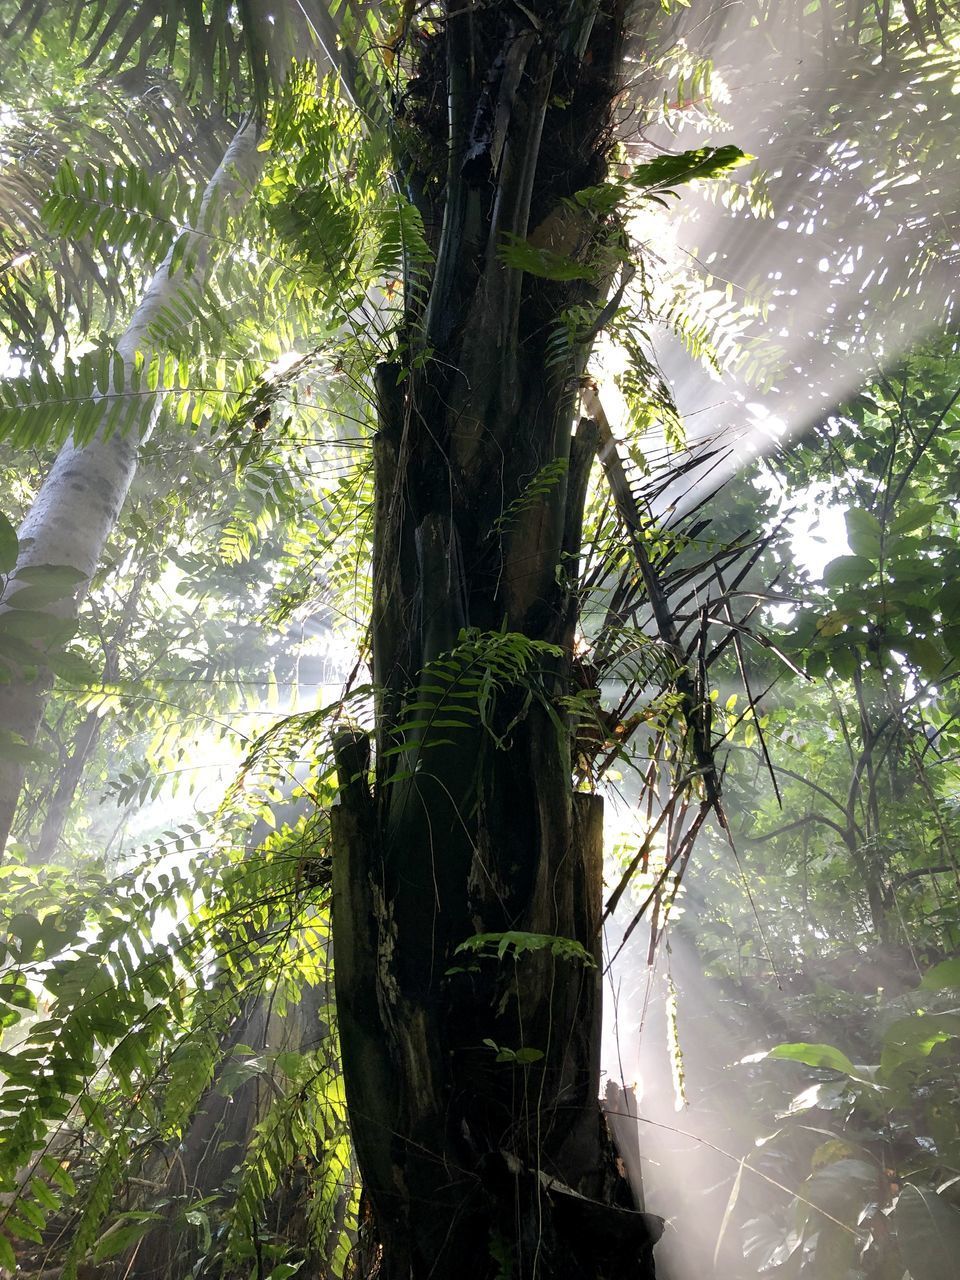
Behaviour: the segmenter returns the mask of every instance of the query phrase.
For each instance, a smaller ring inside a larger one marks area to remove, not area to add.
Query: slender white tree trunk
[[[138,465],[139,447],[155,426],[162,396],[157,396],[137,433],[99,431],[87,442],[79,445],[71,438],[63,445],[18,533],[20,554],[0,600],[0,612],[5,612],[13,595],[28,584],[22,574],[34,566],[66,566],[84,575],[73,592],[41,608],[55,618],[74,619],[84,592],[99,563],[106,544],[115,527]],[[138,352],[148,359],[156,350],[149,331],[188,283],[194,287],[208,269],[211,239],[208,229],[225,209],[241,203],[259,173],[264,156],[258,149],[258,130],[252,119],[239,128],[205,190],[195,226],[188,234],[181,261],[190,261],[191,271],[173,269],[173,246],[150,282],[116,348],[129,370]],[[30,746],[35,742],[51,680],[38,649],[38,673],[35,679],[17,678],[0,687],[0,739],[15,734]],[[13,754],[0,754],[0,855],[6,845],[23,784],[24,764]],[[104,402],[104,424],[111,406]]]

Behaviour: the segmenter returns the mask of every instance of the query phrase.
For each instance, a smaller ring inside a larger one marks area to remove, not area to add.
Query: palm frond
[[[402,6],[396,3],[365,9],[348,0],[333,4],[320,0],[293,0],[277,5],[261,0],[241,0],[233,7],[211,0],[146,0],[134,8],[108,0],[24,0],[0,33],[9,40],[24,40],[53,12],[68,19],[79,34],[86,66],[105,65],[115,74],[155,64],[174,65],[189,97],[218,102],[231,111],[253,105],[262,118],[274,93],[284,81],[291,59],[312,53],[329,61],[343,73],[355,99],[366,110],[378,109],[388,61],[382,53],[398,30]]]
[[[0,129],[0,334],[12,341],[14,354],[31,358],[57,344],[65,345],[98,329],[110,327],[158,264],[162,221],[155,222],[156,240],[146,220],[156,201],[144,188],[163,193],[162,205],[176,192],[176,206],[182,208],[202,188],[218,164],[233,129],[217,112],[196,112],[189,107],[173,82],[152,74],[132,97],[111,81],[91,83],[70,99],[66,89],[40,95],[24,108],[20,103]],[[126,204],[133,214],[134,184],[139,184],[139,246],[123,233],[117,246],[110,241],[121,232],[119,220],[106,214],[107,204]],[[104,215],[96,246],[89,242],[98,211]],[[89,218],[75,208],[85,199]],[[67,219],[68,205],[74,205],[75,223]]]

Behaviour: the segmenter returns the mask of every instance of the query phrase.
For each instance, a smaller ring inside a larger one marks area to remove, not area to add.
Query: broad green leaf
[[[95,668],[86,657],[71,650],[50,655],[47,660],[49,668],[60,678],[72,684],[98,684],[102,678],[102,673]]]
[[[929,638],[918,636],[908,636],[892,646],[903,650],[910,661],[928,678],[935,678],[942,673],[947,661],[947,657],[936,642]]]
[[[36,1244],[42,1244],[42,1237],[37,1227],[16,1215],[6,1215],[5,1220],[5,1227],[18,1238],[24,1239]]]
[[[826,653],[820,650],[815,650],[808,655],[805,664],[805,670],[807,675],[814,679],[821,677],[826,673],[828,661]]]
[[[890,532],[898,535],[907,533],[929,524],[936,516],[939,509],[937,505],[919,504],[905,508],[890,522]]]
[[[13,592],[8,601],[9,607],[18,610],[35,610],[74,594],[78,585],[86,580],[86,575],[75,567],[64,565],[36,565],[21,569],[16,578],[17,583],[23,582],[27,584]]]
[[[848,646],[844,645],[830,651],[830,663],[835,673],[842,678],[847,679],[853,678],[860,664],[857,652]]]
[[[790,1262],[799,1263],[803,1236],[800,1231],[788,1229],[771,1217],[765,1216],[748,1220],[743,1227],[743,1245],[744,1257],[748,1259],[759,1274],[765,1274],[777,1268],[777,1275],[796,1275],[797,1266],[787,1266]]]
[[[37,1229],[42,1231],[46,1223],[46,1216],[39,1204],[21,1196],[17,1201],[16,1207],[26,1220]]]
[[[960,619],[960,579],[954,579],[945,582],[937,595],[936,603],[946,619]]]
[[[50,1156],[44,1156],[41,1160],[41,1164],[44,1170],[54,1184],[59,1187],[63,1194],[71,1197],[76,1195],[76,1184],[61,1162]]]
[[[851,616],[846,612],[834,610],[825,615],[821,622],[819,630],[820,635],[825,638],[831,638],[839,634],[847,624]]]
[[[879,410],[876,402],[869,394],[861,393],[855,397],[848,407],[848,411],[855,421],[862,424],[866,412],[876,414]]]
[[[903,1188],[891,1213],[891,1223],[896,1231],[902,1260],[913,1280],[956,1280],[960,1250],[960,1212],[929,1188],[922,1188],[908,1182]]]
[[[886,1031],[881,1052],[881,1072],[888,1075],[904,1065],[920,1066],[940,1044],[960,1038],[960,1014],[941,1014],[927,1015],[919,1014],[914,1016],[896,1020]]]
[[[25,566],[18,572],[17,580],[32,583],[50,584],[51,586],[55,583],[67,586],[73,586],[86,580],[87,575],[77,568],[67,564],[34,564]]]
[[[795,1061],[813,1067],[824,1068],[841,1072],[849,1076],[856,1077],[857,1071],[852,1061],[841,1051],[830,1045],[818,1043],[797,1042],[778,1045],[769,1051],[766,1057]]]
[[[42,653],[16,635],[9,634],[6,630],[1,630],[0,635],[0,656],[21,666],[21,668],[36,667],[42,660]],[[8,616],[15,616],[11,612]]]
[[[880,552],[881,526],[876,516],[870,511],[860,508],[852,508],[845,513],[845,519],[848,541],[852,550],[856,556],[872,558],[877,557]]]
[[[200,1208],[194,1208],[184,1213],[184,1219],[189,1225],[198,1229],[201,1237],[200,1244],[200,1251],[205,1254],[209,1250],[212,1238],[210,1220],[209,1215]]]
[[[8,932],[20,941],[19,959],[21,963],[26,962],[34,952],[42,936],[42,926],[36,917],[28,913],[18,913],[12,917],[7,925]]]
[[[849,1143],[839,1138],[832,1138],[820,1144],[811,1157],[810,1162],[813,1170],[835,1163],[841,1159],[849,1157],[856,1157],[857,1149]]]
[[[30,1181],[30,1190],[35,1199],[48,1210],[53,1211],[59,1207],[59,1201],[45,1181],[38,1177],[33,1177]]]
[[[865,1160],[847,1157],[817,1169],[803,1184],[803,1196],[811,1205],[843,1223],[856,1224],[863,1207],[879,1198],[882,1172],[878,1165]],[[811,1225],[822,1226],[822,1221],[816,1213],[810,1212]]]
[[[800,1115],[813,1109],[822,1110],[837,1110],[849,1102],[850,1087],[846,1081],[828,1081],[811,1086],[795,1096],[781,1118],[794,1115]]]
[[[531,1047],[522,1047],[515,1052],[515,1060],[518,1064],[525,1065],[541,1060],[545,1056],[542,1050]]]
[[[75,620],[59,618],[47,612],[24,609],[16,609],[0,614],[0,634],[45,641],[50,646],[66,644],[78,630],[78,624]]]
[[[894,559],[888,558],[888,569],[891,576],[896,582],[899,588],[927,590],[929,588],[936,589],[943,580],[943,565],[939,560],[914,554],[901,556]]]
[[[868,580],[877,570],[873,562],[861,555],[839,556],[827,564],[823,572],[823,582],[828,586],[858,585]]]
[[[960,958],[953,958],[941,962],[930,969],[924,974],[920,984],[922,989],[931,990],[941,990],[960,987]]]

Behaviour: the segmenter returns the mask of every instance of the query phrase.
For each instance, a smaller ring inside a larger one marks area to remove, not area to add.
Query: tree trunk
[[[138,444],[153,428],[161,407],[157,396],[138,435],[101,430],[85,444],[69,439],[60,451],[18,532],[19,548],[17,563],[0,600],[0,614],[15,607],[14,596],[27,585],[28,570],[40,566],[65,566],[83,576],[72,592],[38,609],[56,620],[75,620],[81,597],[100,561],[106,543],[114,529],[138,464]],[[194,264],[189,279],[202,279],[208,261],[210,238],[206,231],[214,216],[246,194],[262,163],[256,125],[250,120],[239,128],[203,195],[196,228],[188,234],[185,256]],[[173,269],[173,245],[145,292],[115,349],[128,368],[138,352],[150,356],[154,346],[149,330],[177,298],[187,277]],[[0,735],[15,734],[30,747],[35,742],[52,676],[38,647],[35,676],[28,672],[0,688]],[[0,854],[4,849],[13,822],[24,776],[24,764],[8,754],[0,758]],[[109,413],[109,403],[104,405],[104,421]]]
[[[28,843],[27,860],[36,865],[47,865],[55,858],[63,832],[88,761],[99,739],[105,718],[95,710],[87,713],[74,734],[69,754],[61,756],[52,793],[46,805],[42,824],[37,840]],[[135,619],[148,573],[146,564],[141,561],[127,596],[115,632],[104,648],[103,683],[108,684],[117,678],[120,653]]]
[[[69,754],[58,769],[56,782],[47,805],[37,842],[28,845],[27,861],[43,867],[54,860],[78,788],[88,761],[98,741],[104,720],[95,710],[87,713],[74,735]]]
[[[571,687],[582,513],[598,430],[586,419],[573,431],[582,368],[592,335],[557,343],[570,308],[600,316],[602,285],[526,274],[502,258],[509,242],[589,261],[611,231],[607,220],[563,201],[602,180],[622,47],[624,11],[587,5],[561,11],[544,5],[451,6],[442,34],[421,36],[420,68],[413,82],[423,110],[449,102],[444,196],[420,198],[426,228],[442,225],[423,323],[408,302],[410,369],[385,364],[376,371],[381,427],[374,444],[373,667],[378,693],[374,782],[368,786],[369,743],[347,727],[335,739],[342,802],[334,812],[334,926],[338,1017],[351,1126],[370,1213],[364,1273],[394,1280],[519,1276],[553,1280],[653,1276],[652,1246],[660,1224],[636,1209],[599,1108],[602,800],[572,791],[572,722],[563,700]],[[494,940],[466,961],[456,948],[483,933]],[[413,190],[440,191],[440,183],[422,172],[408,176]]]

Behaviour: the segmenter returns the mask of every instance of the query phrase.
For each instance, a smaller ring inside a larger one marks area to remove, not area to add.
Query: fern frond
[[[626,368],[615,380],[624,398],[630,414],[630,424],[637,441],[657,426],[662,432],[667,446],[674,450],[682,450],[685,442],[685,427],[668,385],[651,355],[646,354],[641,334],[622,324],[614,335],[630,361]],[[640,455],[636,454],[635,460],[640,465]]]
[[[522,689],[528,699],[537,696],[547,703],[542,677],[543,669],[563,654],[558,646],[529,638],[521,633],[464,630],[454,648],[427,664],[422,670],[415,699],[405,704],[394,732],[400,745],[388,748],[383,755],[390,756],[410,752],[410,743],[417,743],[420,751],[450,744],[449,732],[468,729],[479,723],[498,745],[502,746],[515,721],[505,727],[494,724],[498,694],[507,689]]]
[[[258,1123],[241,1167],[235,1203],[229,1217],[225,1259],[228,1265],[249,1253],[251,1243],[270,1203],[290,1173],[298,1165],[305,1170],[314,1198],[310,1216],[316,1245],[323,1247],[335,1222],[337,1203],[350,1194],[353,1179],[342,1078],[331,1060],[331,1049],[325,1046],[316,1052],[282,1054],[283,1070],[273,1072],[274,1098],[265,1117]]]
[[[0,439],[9,439],[16,447],[29,448],[62,443],[71,433],[78,442],[89,440],[98,432],[128,431],[146,422],[156,395],[156,387],[144,386],[143,367],[128,370],[121,356],[109,345],[75,358],[67,358],[59,370],[48,361],[17,377],[0,379]]]
[[[568,459],[558,458],[544,465],[525,485],[521,493],[503,510],[494,523],[493,530],[497,534],[507,532],[525,510],[539,503],[563,482],[568,470]]]
[[[433,256],[426,239],[422,218],[417,208],[397,192],[389,192],[374,220],[378,239],[369,269],[370,278],[391,285],[401,282],[410,297],[409,301],[415,308],[425,300],[427,291],[426,283]]]
[[[113,347],[105,346],[77,358],[67,358],[59,369],[46,362],[19,376],[0,380],[0,437],[24,449],[62,443],[70,435],[79,446],[98,435],[142,432],[161,406],[174,414],[181,425],[231,417],[247,389],[260,372],[260,364],[251,360],[230,364],[222,357],[190,363],[184,355],[138,356],[130,367]],[[188,318],[174,301],[164,309],[163,323],[174,324],[178,315]]]
[[[51,192],[41,211],[41,220],[50,233],[70,241],[89,239],[93,248],[113,260],[125,253],[136,253],[147,262],[161,262],[189,214],[193,193],[182,193],[175,173],[156,181],[135,164],[89,166],[81,170],[66,158],[54,178]]]
[[[73,1228],[68,1249],[64,1261],[62,1275],[65,1280],[76,1280],[79,1266],[92,1250],[100,1229],[109,1212],[129,1154],[129,1139],[122,1129],[101,1156],[92,1183]]]
[[[63,169],[117,171],[127,167],[150,176],[151,187],[175,184],[185,200],[191,191],[201,190],[215,168],[229,139],[230,122],[194,110],[168,76],[145,70],[136,92],[101,75],[79,85],[43,87],[28,107],[19,101],[0,128],[0,332],[9,338],[16,354],[32,356],[50,345],[50,338],[66,345],[112,323],[138,291],[143,275],[154,271],[160,259],[113,253],[106,260],[92,252],[85,237],[62,236],[45,223],[42,212]],[[10,69],[11,83],[17,83],[24,70],[18,65]]]

